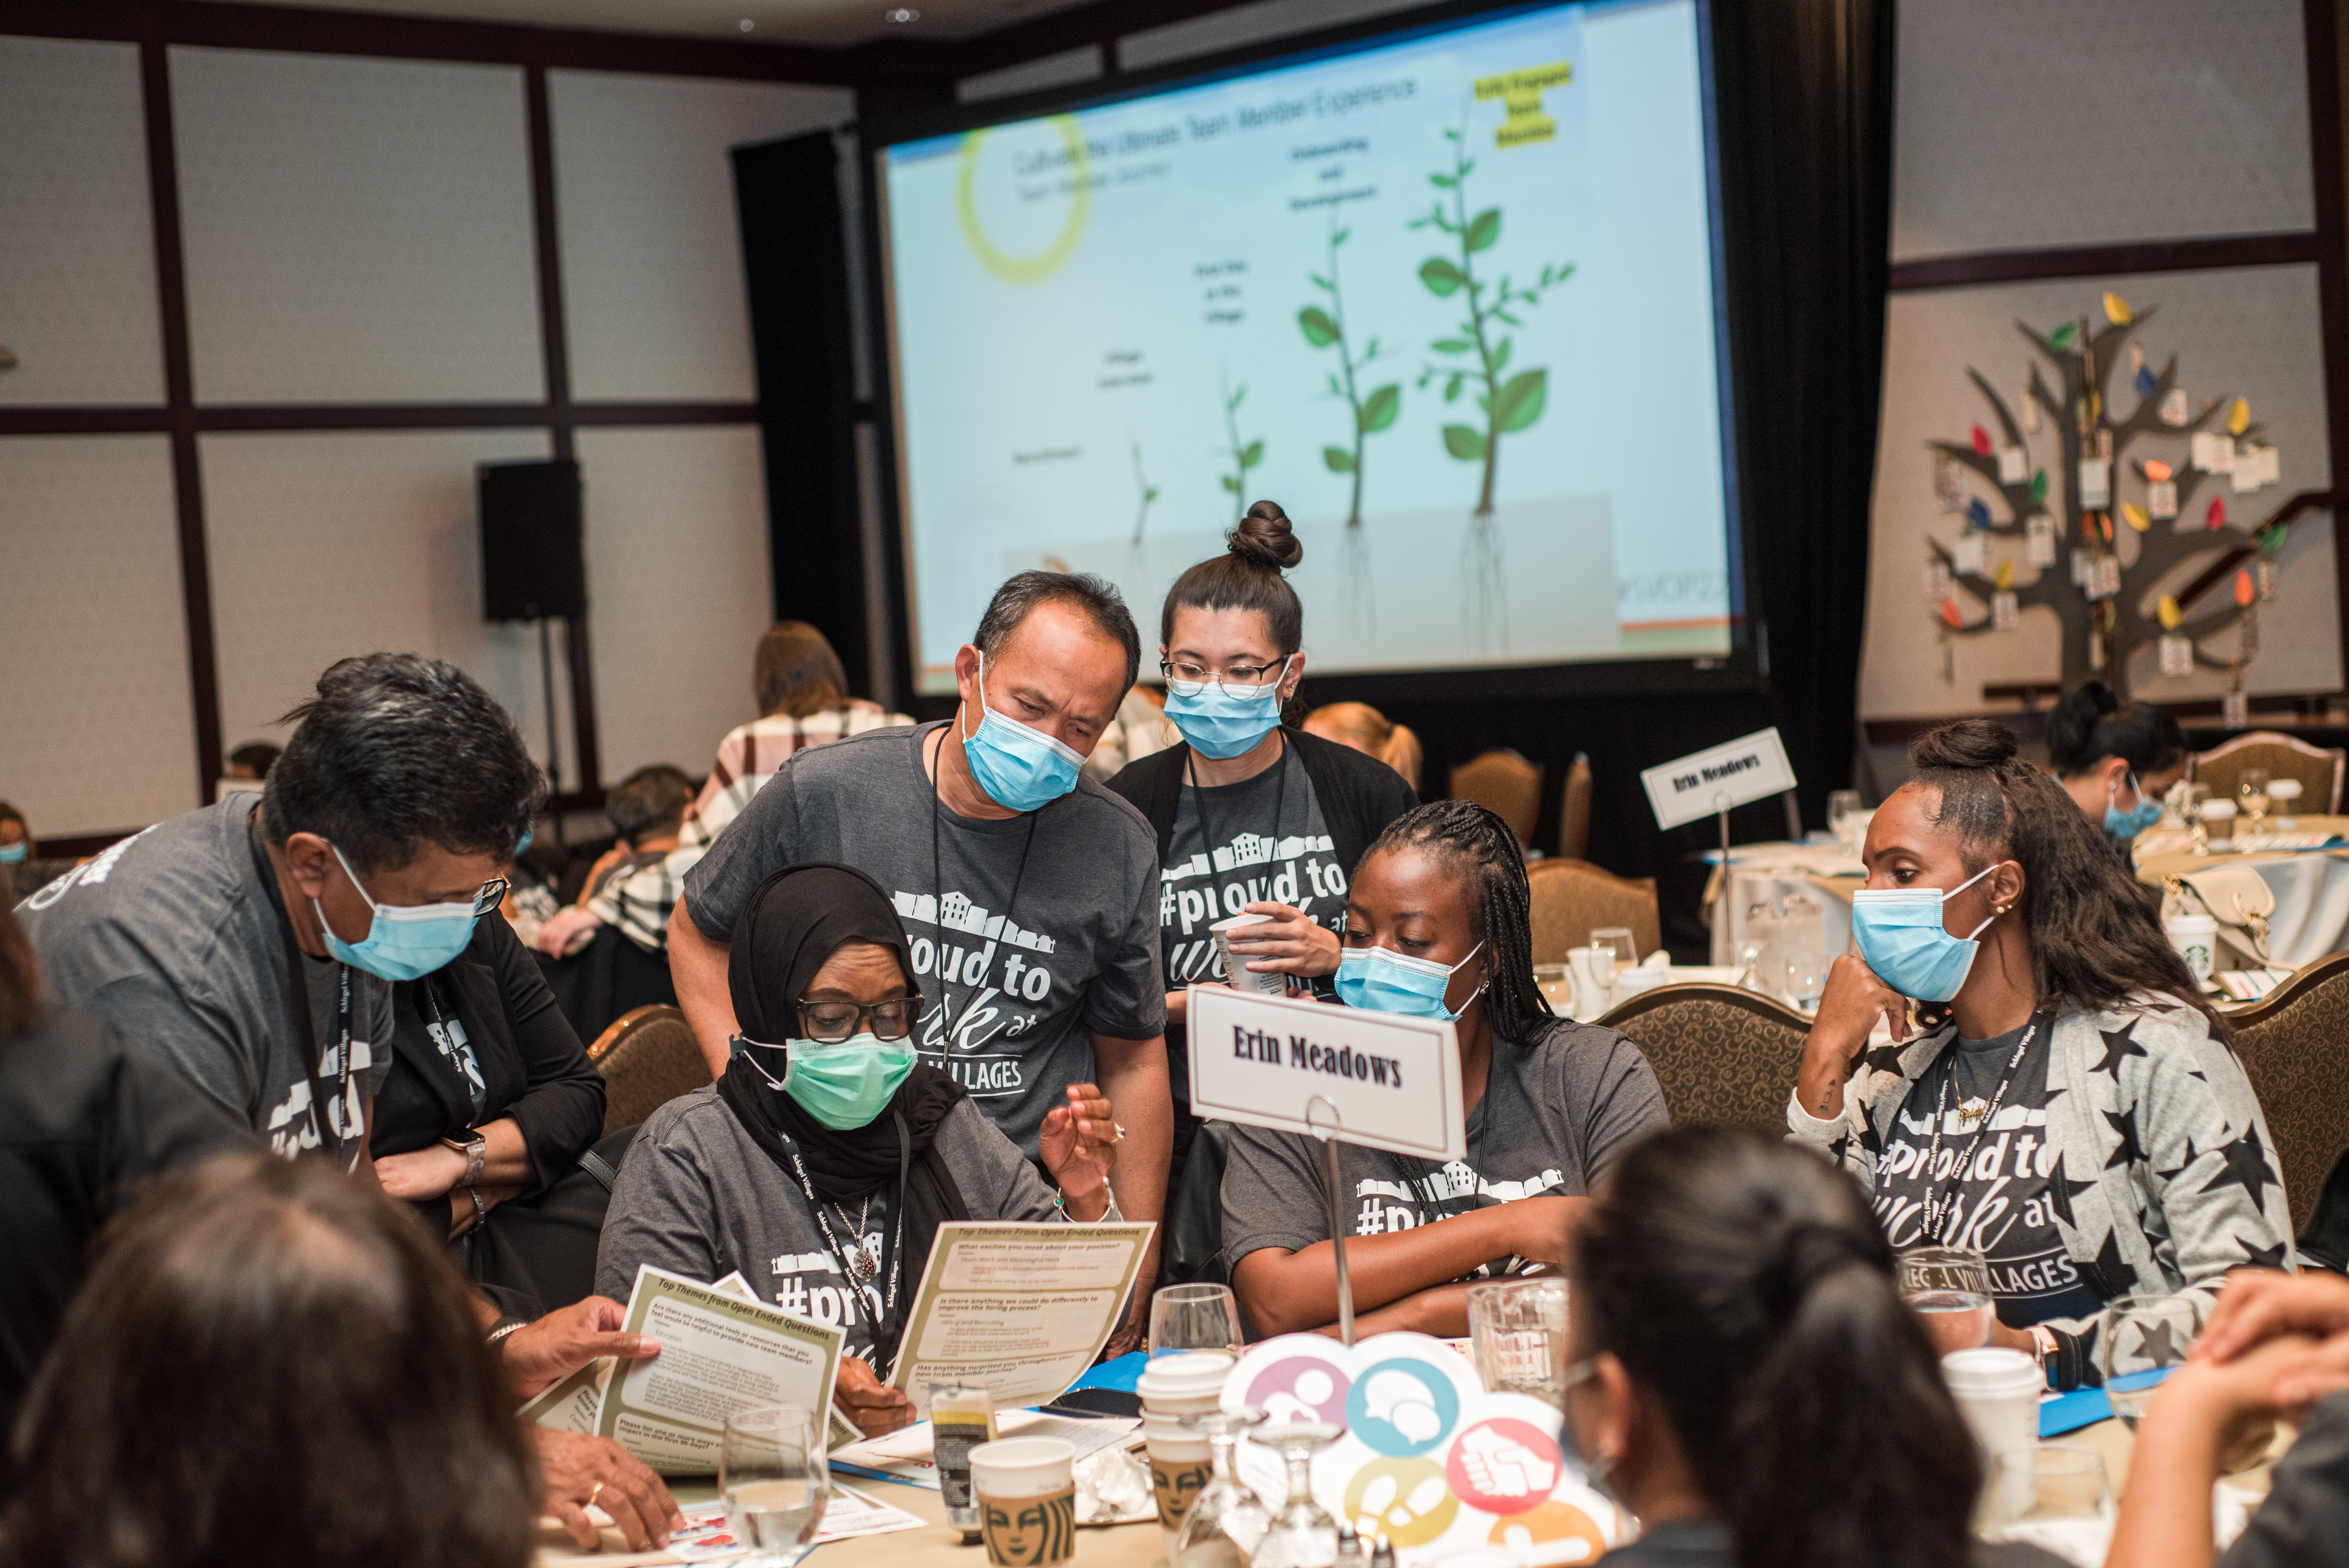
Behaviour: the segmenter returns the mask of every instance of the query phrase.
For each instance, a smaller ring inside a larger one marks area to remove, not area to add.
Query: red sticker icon
[[[1511,1514],[1529,1511],[1548,1500],[1565,1469],[1558,1444],[1550,1435],[1526,1420],[1495,1417],[1469,1427],[1454,1442],[1446,1461],[1446,1474],[1454,1494],[1474,1508],[1491,1514]]]

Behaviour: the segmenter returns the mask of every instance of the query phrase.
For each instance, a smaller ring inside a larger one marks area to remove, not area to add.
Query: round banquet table
[[[2295,968],[2349,946],[2349,816],[2302,816],[2297,819],[2301,833],[2330,833],[2344,841],[2318,850],[2247,852],[2218,850],[2204,857],[2191,853],[2189,834],[2181,830],[2153,829],[2140,838],[2132,852],[2139,882],[2158,887],[2166,877],[2233,865],[2251,867],[2274,893],[2276,906],[2270,922],[2269,947],[2273,965],[2281,969]],[[2224,967],[2247,967],[2250,961],[2231,954]]]

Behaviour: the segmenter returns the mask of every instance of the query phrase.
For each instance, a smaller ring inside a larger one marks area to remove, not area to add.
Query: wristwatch
[[[463,1134],[463,1141],[456,1138],[445,1138],[440,1140],[445,1146],[463,1155],[467,1161],[465,1172],[454,1185],[471,1188],[477,1185],[485,1167],[486,1160],[486,1139],[478,1130],[467,1129]]]

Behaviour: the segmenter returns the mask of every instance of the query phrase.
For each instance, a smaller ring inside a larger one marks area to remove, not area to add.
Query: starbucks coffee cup
[[[1271,922],[1273,915],[1244,913],[1211,923],[1209,930],[1226,979],[1237,991],[1278,996],[1287,995],[1287,977],[1284,974],[1252,972],[1246,967],[1247,959],[1232,952],[1228,934],[1237,929]]]
[[[1174,1418],[1145,1415],[1143,1422],[1146,1453],[1167,1564],[1174,1563],[1176,1541],[1186,1511],[1212,1478],[1212,1454],[1208,1439]]]
[[[2175,915],[2165,922],[2164,927],[2170,942],[2183,958],[2199,983],[2209,983],[2214,971],[2218,923],[2212,915]]]
[[[988,1557],[992,1568],[1057,1568],[1073,1557],[1076,1528],[1072,1446],[1058,1439],[1013,1438],[975,1447],[968,1454],[972,1483]]]
[[[2000,1454],[2033,1448],[2038,1442],[2040,1398],[2045,1387],[2044,1374],[2033,1357],[2021,1350],[1985,1347],[1955,1352],[1941,1358],[1943,1377],[1976,1439],[1985,1478],[1992,1478],[1981,1504],[1989,1519],[2012,1518],[2027,1503],[2031,1478],[2027,1470],[2004,1469],[1996,1462]],[[2019,1483],[2026,1491],[2021,1496],[2007,1493]]]

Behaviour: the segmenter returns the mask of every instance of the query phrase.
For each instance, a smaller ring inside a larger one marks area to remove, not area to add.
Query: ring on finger
[[[605,1488],[606,1482],[597,1481],[591,1489],[585,1501],[585,1506],[595,1506],[599,1493]]]

